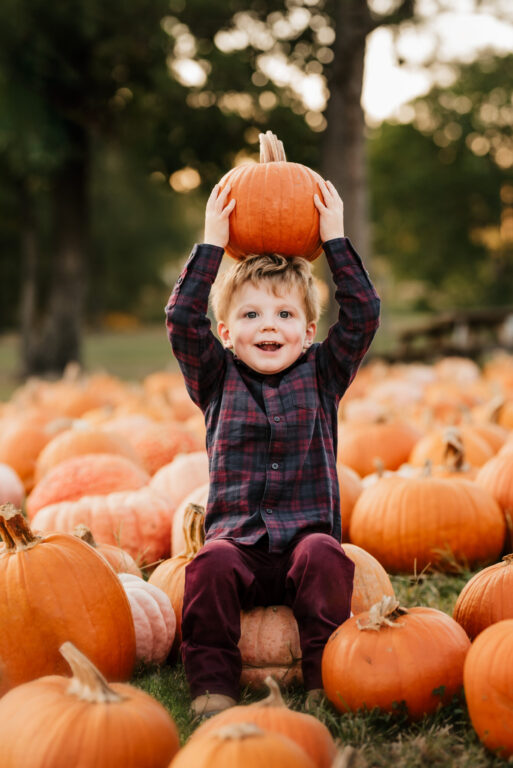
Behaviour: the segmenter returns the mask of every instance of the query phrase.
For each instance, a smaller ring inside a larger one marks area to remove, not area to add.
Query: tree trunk
[[[323,139],[321,159],[321,168],[323,176],[334,184],[344,201],[345,234],[349,237],[367,265],[370,259],[370,239],[368,213],[364,115],[361,103],[366,37],[373,26],[366,0],[339,0],[334,6],[334,14],[336,38],[334,44],[334,61],[328,84],[330,95],[326,112],[327,126]],[[336,305],[332,302],[326,313],[326,319],[330,325],[336,318]],[[327,277],[327,282],[331,285],[331,277]]]
[[[25,374],[61,374],[69,362],[81,362],[81,341],[87,273],[87,246],[89,221],[88,210],[88,188],[89,150],[87,133],[80,127],[70,126],[73,150],[53,180],[53,215],[54,237],[53,269],[50,291],[40,330],[35,324],[39,313],[34,311],[35,291],[30,286],[30,280],[26,283],[24,301],[24,339],[22,354]],[[27,231],[25,257],[33,273],[33,248]],[[33,338],[27,342],[29,333]]]

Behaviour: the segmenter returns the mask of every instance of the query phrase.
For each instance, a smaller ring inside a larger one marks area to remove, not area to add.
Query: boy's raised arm
[[[352,381],[379,325],[380,300],[360,259],[349,240],[344,236],[343,203],[337,191],[331,182],[323,182],[319,184],[324,200],[315,195],[313,200],[320,214],[320,233],[327,260],[331,270],[336,287],[335,298],[339,306],[338,321],[330,327],[327,337],[320,346],[318,354],[318,363],[321,380],[326,388],[341,396]]]
[[[229,217],[236,201],[226,205],[226,199],[229,189],[220,193],[216,184],[207,203],[205,217],[205,243],[195,246],[176,283],[166,308],[166,324],[173,351],[182,371],[189,394],[195,403],[204,410],[211,399],[219,383],[224,368],[225,354],[222,346],[211,330],[211,322],[207,315],[209,294],[219,268],[229,233]]]

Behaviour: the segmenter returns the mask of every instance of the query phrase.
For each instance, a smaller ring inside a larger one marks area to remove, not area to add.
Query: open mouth
[[[275,342],[262,342],[256,345],[260,350],[267,352],[272,352],[277,351],[282,348],[282,344]]]

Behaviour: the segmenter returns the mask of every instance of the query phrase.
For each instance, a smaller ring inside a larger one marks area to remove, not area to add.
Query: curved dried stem
[[[260,163],[275,162],[281,162],[286,161],[286,157],[283,144],[269,129],[265,134],[259,134],[260,148]]]
[[[4,542],[6,547],[6,552],[11,554],[15,552],[29,549],[37,545],[42,539],[42,537],[35,535],[28,524],[21,511],[15,507],[11,502],[0,506],[0,535]]]
[[[204,523],[205,509],[200,505],[191,503],[186,506],[184,517],[183,528],[185,543],[185,550],[183,553],[187,559],[193,559],[204,544],[205,538]]]
[[[261,707],[287,707],[287,705],[283,699],[279,685],[273,677],[269,675],[265,678],[264,682],[267,686],[269,690],[269,694],[263,699],[247,706],[260,708]]]
[[[462,471],[465,467],[465,454],[462,436],[460,430],[455,427],[450,427],[445,430],[443,435],[444,447],[444,453],[443,457],[448,468],[454,471]]]
[[[73,535],[86,543],[92,547],[97,549],[97,543],[91,531],[85,524],[81,523],[76,526],[73,531]]]
[[[73,676],[67,689],[67,693],[84,701],[95,703],[105,703],[120,702],[125,698],[110,688],[107,682],[101,673],[88,658],[71,643],[67,641],[61,645],[59,649],[61,654],[68,663],[72,671]]]
[[[397,628],[404,625],[396,621],[398,617],[407,613],[407,609],[400,606],[399,602],[394,596],[383,596],[380,602],[373,605],[369,611],[366,623],[359,619],[355,622],[360,630],[369,630],[378,631],[385,626]]]

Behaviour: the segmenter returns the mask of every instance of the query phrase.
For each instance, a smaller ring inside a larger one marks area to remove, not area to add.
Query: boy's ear
[[[314,339],[316,332],[317,324],[313,321],[307,324],[305,335],[305,346],[310,346]]]
[[[217,328],[218,334],[225,348],[230,349],[234,346],[231,341],[229,329],[223,321],[219,321]]]

